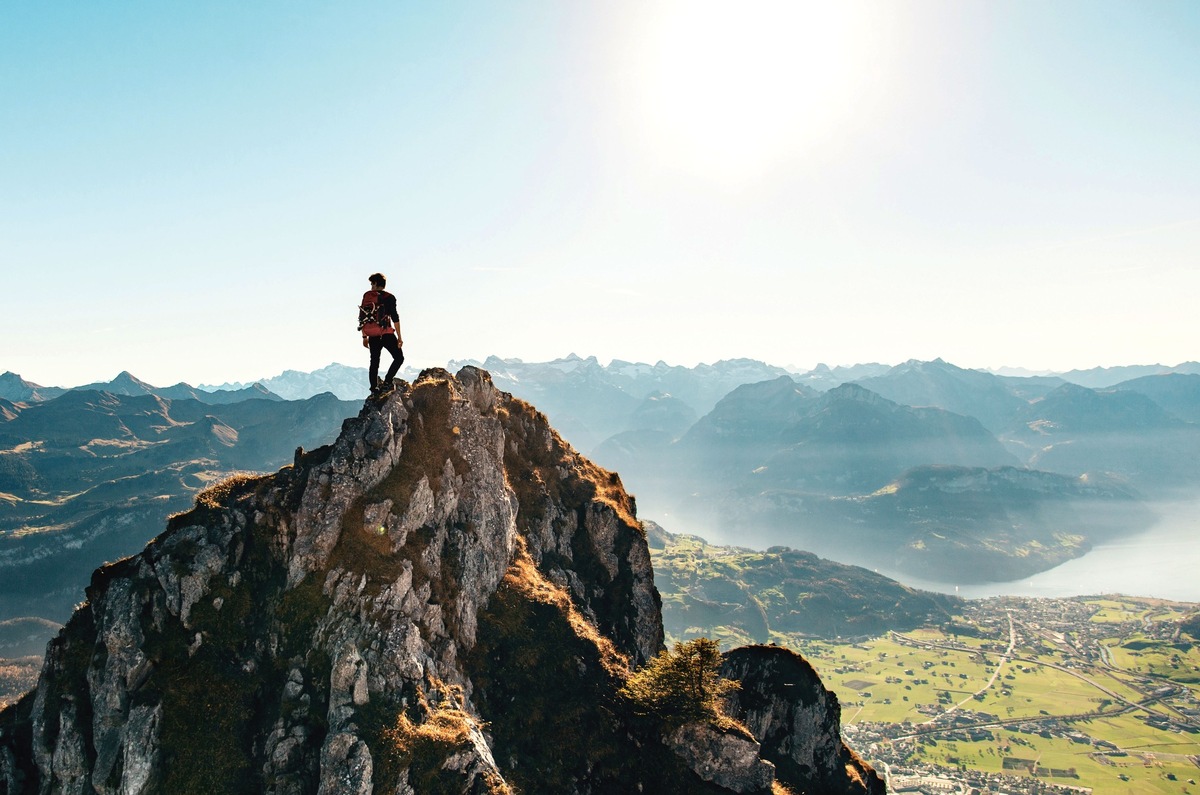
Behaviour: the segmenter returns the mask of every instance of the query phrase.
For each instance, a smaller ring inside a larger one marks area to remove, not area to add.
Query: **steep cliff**
[[[739,681],[741,686],[727,697],[726,712],[749,728],[761,744],[761,754],[776,766],[778,779],[794,783],[796,795],[846,795],[865,792],[882,794],[885,790],[883,782],[874,771],[842,743],[837,732],[829,729],[840,725],[840,706],[835,696],[824,688],[812,666],[799,655],[782,647],[757,645],[735,649],[725,655],[721,673],[726,678]]]
[[[96,571],[81,607],[51,645],[36,690],[0,715],[0,793],[419,793],[786,792],[878,792],[838,739],[836,707],[821,719],[792,722],[813,736],[786,742],[787,727],[756,715],[797,715],[812,692],[831,700],[810,668],[766,669],[752,657],[738,668],[740,677],[785,681],[747,711],[746,726],[763,723],[762,748],[744,731],[689,725],[673,732],[636,711],[619,692],[630,671],[662,650],[663,629],[646,541],[619,479],[576,454],[532,407],[494,388],[486,372],[467,366],[456,375],[433,369],[383,402],[369,401],[333,445],[303,454],[273,476],[233,480],[205,493],[140,554]]]

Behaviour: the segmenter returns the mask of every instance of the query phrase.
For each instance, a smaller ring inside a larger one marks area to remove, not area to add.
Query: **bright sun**
[[[667,0],[645,19],[648,23],[637,41],[632,65],[636,70],[635,122],[639,139],[651,145],[655,156],[680,167],[716,178],[738,180],[757,176],[781,161],[803,156],[806,150],[833,136],[852,114],[867,81],[874,43],[872,20],[861,3],[836,0],[821,2],[756,0],[735,3],[704,0]]]

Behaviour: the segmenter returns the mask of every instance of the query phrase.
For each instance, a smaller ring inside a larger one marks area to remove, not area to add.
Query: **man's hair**
[[[381,273],[375,273],[369,276],[369,280],[373,285],[377,284],[378,286],[382,287],[386,286],[386,277]]]

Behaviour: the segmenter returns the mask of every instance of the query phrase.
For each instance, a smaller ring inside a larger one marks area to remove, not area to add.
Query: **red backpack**
[[[385,312],[382,298],[384,293],[380,291],[371,290],[364,294],[359,310],[358,330],[367,336],[382,336],[392,332],[392,320]]]

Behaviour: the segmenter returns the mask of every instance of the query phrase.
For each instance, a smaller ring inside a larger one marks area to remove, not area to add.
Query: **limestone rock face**
[[[815,671],[803,657],[783,647],[750,645],[725,653],[721,673],[726,678],[739,680],[741,687],[726,697],[726,713],[746,725],[762,745],[762,756],[775,765],[778,780],[800,794],[840,795],[852,793],[885,794],[885,785],[878,775],[844,744],[840,736],[840,706],[835,695],[824,687]]]
[[[760,744],[740,731],[724,730],[708,723],[686,723],[667,736],[666,742],[702,779],[719,785],[735,793],[759,792],[769,787],[775,779],[774,766],[760,756]]]
[[[663,649],[661,613],[644,534],[619,479],[576,454],[532,407],[494,388],[486,372],[467,366],[456,375],[434,369],[348,420],[335,444],[297,456],[295,464],[269,476],[228,480],[204,493],[140,554],[96,570],[83,604],[51,645],[36,690],[0,715],[0,795],[23,793],[381,793],[634,792],[684,793],[769,792],[773,777],[752,740],[714,741],[705,730],[664,744],[661,729],[638,718],[617,693],[630,671]]]

